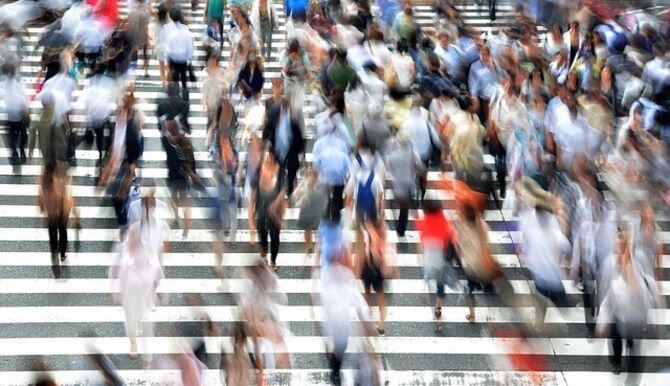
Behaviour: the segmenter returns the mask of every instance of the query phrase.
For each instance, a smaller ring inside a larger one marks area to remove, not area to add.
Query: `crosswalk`
[[[180,377],[169,355],[179,352],[174,339],[175,328],[183,338],[202,319],[203,311],[220,327],[223,336],[204,338],[209,353],[232,352],[230,335],[235,322],[240,320],[235,298],[248,287],[242,268],[253,265],[258,253],[250,241],[245,207],[237,212],[238,229],[236,243],[227,245],[223,262],[225,279],[221,280],[214,269],[207,199],[195,198],[191,212],[192,228],[186,239],[179,228],[170,232],[171,251],[164,256],[165,278],[157,289],[161,303],[150,316],[156,334],[145,342],[155,360],[151,369],[144,369],[141,359],[130,358],[130,344],[125,334],[123,310],[108,301],[117,284],[107,278],[118,233],[113,208],[95,186],[97,150],[77,149],[77,166],[72,168],[73,194],[79,205],[82,228],[80,235],[70,230],[70,251],[62,280],[54,280],[50,266],[47,232],[35,201],[38,189],[39,155],[33,164],[17,168],[10,165],[8,148],[0,148],[0,367],[0,385],[27,385],[35,380],[35,361],[42,357],[56,380],[63,385],[99,384],[100,376],[86,363],[85,355],[101,352],[109,355],[128,385],[178,385]],[[389,304],[385,337],[371,337],[371,343],[380,360],[386,385],[531,385],[539,379],[543,385],[623,384],[627,379],[643,385],[670,384],[670,375],[662,373],[670,358],[670,311],[655,308],[648,317],[652,326],[636,348],[645,361],[645,373],[613,375],[608,360],[609,346],[606,339],[588,339],[581,293],[570,280],[565,282],[569,308],[549,307],[545,332],[522,343],[518,338],[497,338],[490,330],[512,328],[515,323],[534,320],[532,285],[515,252],[521,239],[512,213],[491,208],[483,214],[490,227],[491,250],[512,283],[521,312],[513,313],[497,298],[477,293],[476,324],[466,321],[467,308],[461,293],[447,289],[442,320],[435,321],[430,307],[428,287],[422,278],[422,262],[417,254],[419,238],[412,224],[403,240],[391,232],[391,241],[396,243],[400,279],[391,281],[387,292]],[[297,228],[298,210],[290,207],[286,215],[286,229],[281,231],[279,289],[287,294],[288,304],[279,310],[291,333],[286,342],[293,368],[268,372],[268,385],[329,385],[323,334],[319,324],[323,318],[321,306],[312,307],[310,297],[317,285],[311,274],[316,259],[303,254],[303,232]],[[146,115],[142,177],[155,179],[157,198],[168,198],[164,182],[167,172],[155,115],[156,104],[162,96],[157,62],[152,58],[148,78],[137,78],[138,109]],[[212,166],[204,145],[206,129],[199,83],[190,85],[192,139],[201,176],[212,186]],[[279,3],[274,4],[279,14],[279,28],[273,32],[273,58],[266,66],[265,96],[270,94],[270,78],[279,76],[278,52],[285,46],[286,18]],[[520,347],[524,347],[522,354],[547,358],[547,367],[539,372],[513,371],[505,359]],[[659,289],[668,303],[670,289],[670,218],[659,215],[664,257],[664,278]],[[467,2],[459,7],[467,24],[483,32],[491,28],[487,12]],[[193,36],[202,36],[204,0],[195,12],[190,12],[190,2],[180,1]],[[23,78],[32,94],[40,59],[38,51],[25,57],[21,67]],[[436,189],[437,172],[429,172],[428,196],[448,201],[448,212],[453,215],[453,197]],[[204,385],[220,385],[222,381],[215,355],[211,355],[203,380]],[[423,28],[432,28],[434,14],[430,6],[417,4],[416,15]],[[508,22],[513,8],[501,3],[494,27]],[[75,105],[70,118],[74,127],[84,127],[83,106]],[[31,52],[43,27],[32,26],[25,41]],[[309,127],[316,108],[314,100],[308,96],[304,112]],[[205,65],[201,42],[196,43],[195,69]],[[187,297],[199,293],[203,306],[193,308]],[[345,361],[344,380],[352,380],[352,363]],[[33,101],[30,111],[34,121],[39,117],[40,104]],[[388,208],[383,215],[389,223],[397,212]],[[119,2],[122,17],[127,16],[126,2]],[[223,63],[230,57],[229,46],[224,46]],[[87,337],[86,331],[93,331],[97,337]],[[393,197],[387,184],[387,198]],[[375,308],[371,318],[379,317]]]

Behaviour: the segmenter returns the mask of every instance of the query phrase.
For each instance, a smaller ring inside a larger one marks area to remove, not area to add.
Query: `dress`
[[[300,210],[298,222],[300,229],[308,229],[316,230],[319,226],[320,221],[328,202],[328,196],[325,187],[318,183],[317,186],[310,188],[306,186],[306,191],[304,196],[300,203]]]

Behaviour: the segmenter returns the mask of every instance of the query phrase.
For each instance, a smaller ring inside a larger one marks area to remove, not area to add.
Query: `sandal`
[[[380,336],[384,336],[385,334],[385,330],[382,328],[378,326],[377,327],[376,329],[379,335]]]
[[[435,307],[434,314],[436,319],[441,319],[442,314],[441,307]]]
[[[277,272],[278,270],[278,268],[275,263],[271,263],[270,265],[270,269],[274,272]]]
[[[466,320],[467,320],[471,323],[475,323],[475,315],[468,314],[467,316],[466,314]]]

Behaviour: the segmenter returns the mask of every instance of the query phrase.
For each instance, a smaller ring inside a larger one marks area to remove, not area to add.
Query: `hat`
[[[520,197],[527,202],[530,207],[542,209],[553,213],[553,205],[554,195],[544,189],[533,179],[529,177],[525,177],[518,183],[519,193]]]

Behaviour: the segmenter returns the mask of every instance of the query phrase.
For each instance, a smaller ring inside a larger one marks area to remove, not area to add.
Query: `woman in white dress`
[[[155,199],[151,196],[142,198],[142,214],[140,220],[132,224],[127,231],[125,240],[120,246],[120,262],[117,273],[114,268],[110,274],[113,279],[116,275],[119,279],[120,301],[126,317],[125,328],[131,344],[130,355],[135,357],[138,351],[137,340],[138,336],[149,337],[153,336],[153,325],[146,319],[145,315],[155,307],[155,291],[160,281],[164,276],[161,264],[161,253],[167,249],[166,243],[168,230],[166,221],[158,220],[155,214]],[[143,349],[145,366],[151,363],[151,355],[145,353],[149,350],[145,346]]]

